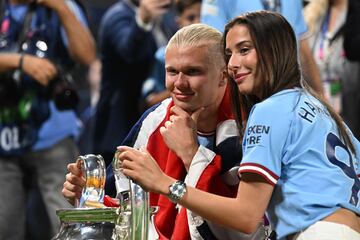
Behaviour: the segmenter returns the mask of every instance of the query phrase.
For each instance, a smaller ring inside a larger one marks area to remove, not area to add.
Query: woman
[[[272,225],[278,234],[278,239],[322,239],[360,239],[360,216],[359,196],[360,182],[356,174],[359,174],[359,143],[352,135],[341,119],[332,108],[303,83],[298,65],[296,39],[289,23],[279,14],[262,11],[247,14],[239,17],[227,24],[224,33],[224,50],[230,76],[234,79],[240,92],[256,103],[251,110],[244,135],[243,146],[243,157],[240,167],[241,180],[236,198],[228,198],[214,195],[189,187],[164,174],[147,152],[126,147],[118,147],[123,151],[120,156],[123,161],[123,172],[147,190],[165,195],[173,201],[197,213],[210,221],[245,232],[250,233],[255,230],[259,221],[266,212]],[[164,123],[162,132],[171,131],[172,121]]]

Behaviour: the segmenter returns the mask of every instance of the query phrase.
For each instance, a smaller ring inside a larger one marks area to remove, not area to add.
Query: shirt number
[[[343,171],[345,175],[354,180],[354,184],[352,187],[352,193],[349,202],[354,205],[357,206],[359,199],[358,200],[358,195],[360,188],[360,181],[356,174],[353,161],[352,156],[349,150],[348,149],[341,141],[337,136],[331,133],[327,135],[326,146],[326,154],[329,161],[333,164],[337,166]],[[336,157],[335,150],[336,147],[340,147],[346,151],[349,156],[349,158],[350,166],[341,161]]]
[[[1,148],[5,151],[9,151],[20,148],[19,137],[19,132],[17,127],[5,127],[1,129],[0,136],[0,140]]]

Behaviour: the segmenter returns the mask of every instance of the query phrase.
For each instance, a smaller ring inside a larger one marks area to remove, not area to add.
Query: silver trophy
[[[85,187],[83,188],[82,195],[79,202],[76,207],[82,208],[87,207],[99,207],[103,204],[105,192],[104,189],[105,185],[106,173],[106,168],[104,160],[101,155],[88,154],[84,156],[79,156],[76,162],[77,166],[81,169],[84,177],[86,181]]]
[[[141,187],[125,176],[122,172],[121,162],[118,157],[120,152],[116,151],[112,164],[115,180],[115,184],[117,192],[117,198],[119,202],[119,207],[106,207],[103,205],[105,181],[106,177],[105,174],[106,170],[103,158],[99,155],[90,154],[83,156],[79,156],[77,160],[78,167],[82,169],[83,175],[86,181],[86,186],[84,187],[80,201],[75,208],[69,209],[62,209],[56,210],[61,222],[60,232],[51,240],[72,240],[85,239],[112,240],[154,240],[152,233],[149,229],[151,216],[156,211],[149,207],[148,193],[144,191]]]

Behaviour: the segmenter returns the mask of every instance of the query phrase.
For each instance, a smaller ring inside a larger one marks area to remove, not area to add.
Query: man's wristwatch
[[[177,181],[175,182],[169,186],[169,192],[168,197],[173,203],[177,203],[179,199],[180,199],[185,195],[186,191],[186,185],[184,182],[180,181]]]

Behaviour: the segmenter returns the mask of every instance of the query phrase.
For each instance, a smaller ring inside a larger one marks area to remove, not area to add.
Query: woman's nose
[[[233,71],[239,68],[239,60],[233,55],[231,55],[228,62],[228,69],[232,71]]]

